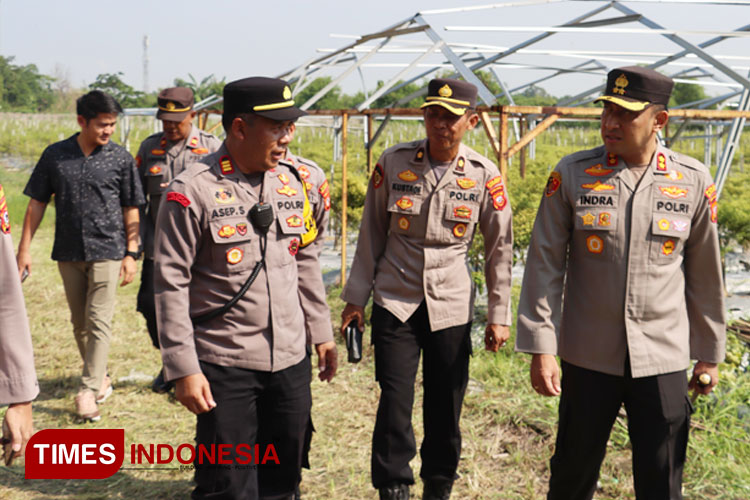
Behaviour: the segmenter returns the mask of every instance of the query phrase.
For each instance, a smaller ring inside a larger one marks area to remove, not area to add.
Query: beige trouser
[[[111,322],[114,310],[117,283],[121,266],[121,260],[104,260],[87,262],[57,262],[71,313],[71,321],[73,325],[75,339],[83,362],[82,389],[87,388],[98,394],[107,369],[107,362],[111,331]]]

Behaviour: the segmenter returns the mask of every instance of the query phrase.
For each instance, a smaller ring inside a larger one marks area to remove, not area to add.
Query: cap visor
[[[622,98],[611,96],[606,95],[596,98],[594,102],[605,101],[611,102],[628,110],[633,111],[641,111],[645,109],[650,103],[649,102],[633,101],[629,101]]]
[[[424,108],[429,106],[438,105],[442,107],[459,116],[461,116],[465,114],[467,108],[463,107],[458,107],[454,106],[442,101],[438,100],[434,100],[432,101],[426,102],[419,108]]]
[[[179,122],[183,121],[192,111],[192,109],[184,112],[173,113],[175,112],[169,112],[161,110],[158,110],[156,114],[156,118],[160,120]]]
[[[278,121],[284,121],[295,120],[305,115],[309,114],[295,106],[290,106],[290,107],[272,110],[262,111],[253,111],[254,114]]]

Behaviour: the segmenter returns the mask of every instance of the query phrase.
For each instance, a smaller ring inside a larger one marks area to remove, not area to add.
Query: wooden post
[[[348,113],[344,112],[342,115],[342,121],[341,125],[342,129],[341,138],[342,160],[342,188],[341,201],[342,205],[341,222],[341,286],[343,287],[346,283],[346,271],[347,259],[346,255],[347,239],[347,143]]]
[[[498,138],[500,147],[499,162],[500,172],[503,177],[503,181],[507,183],[508,155],[507,153],[508,149],[508,113],[505,108],[505,106],[500,106],[500,115],[499,134]]]
[[[520,150],[520,163],[519,161],[520,176],[523,180],[525,178],[526,164],[526,146]],[[520,136],[523,137],[526,131],[526,120],[524,116],[519,117],[520,132]]]
[[[372,114],[367,114],[367,128],[368,132],[367,143],[367,170],[368,174],[372,172],[373,164],[372,166],[373,158],[373,146],[372,142],[373,134],[373,128],[374,122]]]

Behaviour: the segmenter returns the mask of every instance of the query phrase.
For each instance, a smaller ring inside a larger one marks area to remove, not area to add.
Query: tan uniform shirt
[[[534,225],[519,306],[516,349],[523,352],[555,354],[574,365],[613,375],[623,375],[627,353],[633,377],[643,377],[686,369],[691,358],[709,362],[722,362],[725,352],[725,318],[719,245],[716,226],[716,192],[708,171],[699,161],[658,146],[650,165],[636,186],[619,157],[605,153],[604,146],[565,157],[557,166],[549,179]]]
[[[438,183],[427,158],[427,140],[396,145],[384,152],[375,168],[368,188],[357,247],[350,275],[342,294],[344,301],[364,307],[372,290],[374,301],[404,322],[414,313],[422,301],[426,300],[431,330],[435,331],[467,323],[472,320],[474,291],[467,256],[477,223],[484,237],[485,249],[485,271],[488,294],[488,323],[510,325],[510,297],[512,254],[512,215],[507,193],[497,166],[465,145],[461,145],[457,157]]]
[[[10,222],[3,188],[0,184],[0,405],[32,401],[38,394],[39,390],[34,364],[30,330],[20,281],[18,277],[18,272],[10,230]]]
[[[158,217],[155,248],[155,280],[157,319],[166,378],[170,380],[200,372],[199,360],[221,365],[275,372],[297,364],[305,355],[305,322],[297,291],[299,286],[325,304],[325,291],[320,280],[298,273],[296,253],[310,251],[311,247],[300,248],[301,239],[306,230],[303,218],[304,196],[303,185],[284,162],[264,175],[261,198],[273,206],[275,220],[268,232],[265,268],[239,302],[223,315],[193,327],[190,318],[217,309],[229,301],[239,290],[261,257],[260,236],[248,219],[249,210],[260,200],[247,177],[234,166],[226,148],[222,147],[206,159],[206,163],[191,166],[171,183]],[[312,341],[317,344],[334,339],[330,327],[314,325]]]
[[[329,219],[330,201],[330,192],[328,182],[322,169],[313,161],[294,155],[287,150],[286,162],[295,167],[305,183],[317,228],[317,237],[310,245],[308,251],[297,253],[297,264],[300,275],[308,279],[320,280],[314,289],[307,287],[299,287],[300,299],[305,317],[306,329],[308,333],[308,343],[312,343],[311,332],[333,331],[330,315],[330,311],[325,296],[321,296],[316,292],[319,287],[324,287],[319,258],[322,251]]]
[[[189,166],[199,162],[209,154],[214,152],[221,146],[221,141],[213,135],[193,126],[188,136],[184,140],[177,143],[169,143],[163,133],[159,132],[148,137],[141,144],[136,159],[137,164],[147,202],[141,215],[141,221],[140,228],[145,258],[153,258],[154,230],[162,194],[166,189],[166,185]]]

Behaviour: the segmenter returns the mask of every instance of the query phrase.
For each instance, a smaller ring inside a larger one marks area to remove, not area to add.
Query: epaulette
[[[176,177],[177,178],[191,179],[199,175],[212,169],[212,163],[208,162],[195,162],[190,164],[187,168]]]
[[[304,157],[298,156],[296,156],[297,160],[302,164],[321,170],[323,170],[317,164],[317,163],[311,160]]]
[[[400,143],[392,146],[387,149],[384,153],[389,152],[393,152],[404,149],[415,149],[419,147],[423,140],[417,140],[415,141]]]
[[[558,165],[562,166],[582,162],[586,160],[590,160],[601,157],[605,154],[605,150],[603,145],[592,149],[579,151],[578,151],[564,157],[560,160]],[[589,165],[585,165],[588,167]]]
[[[688,155],[683,154],[675,151],[669,150],[670,159],[674,162],[691,169],[696,171],[709,172],[708,168],[704,164],[698,160]]]

